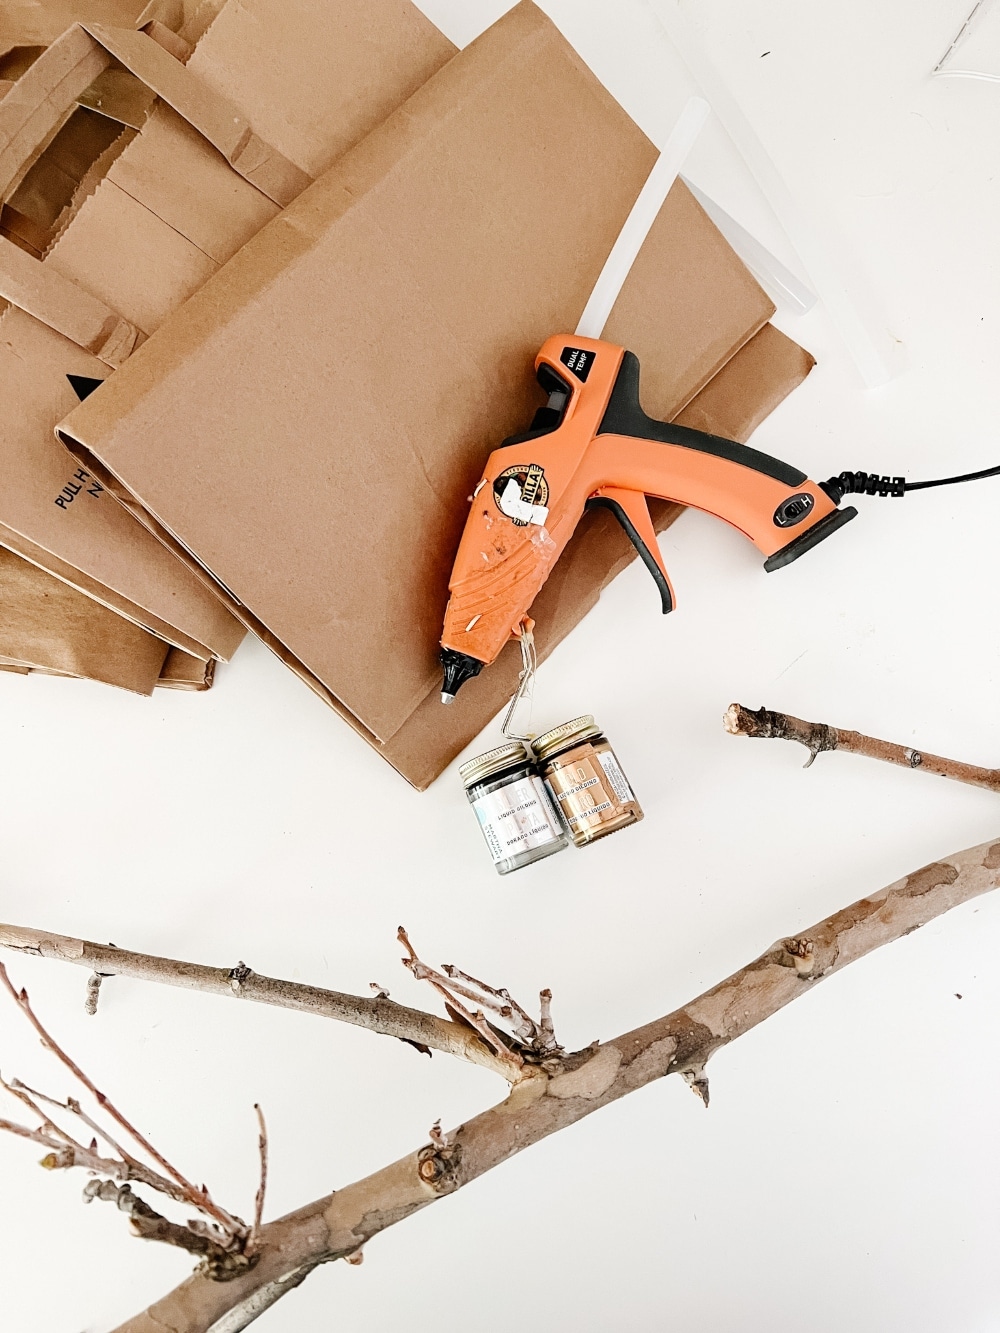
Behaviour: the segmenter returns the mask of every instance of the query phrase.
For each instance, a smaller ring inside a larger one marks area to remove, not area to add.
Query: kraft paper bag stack
[[[205,691],[213,684],[215,661],[204,662],[167,644],[35,566],[0,548],[0,667],[24,675],[35,673],[92,680],[147,695],[157,688]]]
[[[450,62],[251,240],[62,425],[60,435],[78,460],[212,587],[225,604],[417,787],[424,788],[479,731],[511,693],[518,663],[510,652],[443,710],[437,649],[450,569],[472,490],[489,450],[528,421],[539,400],[531,363],[544,338],[575,326],[598,273],[657,155],[653,147],[540,10],[523,2]],[[767,326],[773,307],[682,184],[672,190],[612,314],[605,334],[641,356],[646,410],[740,438],[809,371],[811,357]],[[632,552],[603,513],[587,520],[533,609],[541,657],[571,629]]]
[[[104,495],[97,479],[69,465],[52,432],[76,400],[66,376],[104,380],[155,327],[348,144],[361,137],[451,56],[455,48],[406,0],[358,0],[330,5],[324,0],[240,0],[239,4],[153,5],[138,16],[145,34],[94,24],[68,32],[30,66],[0,104],[0,182],[11,203],[38,199],[40,183],[56,176],[65,189],[64,163],[51,160],[59,138],[79,137],[98,83],[108,72],[109,52],[162,97],[149,99],[141,132],[126,128],[96,157],[60,210],[47,201],[40,244],[33,244],[28,224],[39,221],[18,211],[17,227],[0,236],[0,295],[13,303],[0,319],[0,459],[7,483],[0,497],[0,543],[130,620],[204,662],[230,656],[246,631],[203,586]],[[246,121],[247,144],[231,126]],[[165,25],[185,20],[178,36]]]
[[[0,663],[101,681],[149,695],[157,683],[169,652],[166,643],[95,603],[91,599],[7,551],[0,549]]]

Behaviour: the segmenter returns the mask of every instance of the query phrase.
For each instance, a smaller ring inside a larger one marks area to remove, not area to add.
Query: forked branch
[[[783,938],[749,964],[686,1006],[620,1037],[563,1060],[551,1071],[529,1064],[505,1101],[444,1135],[437,1126],[427,1143],[406,1157],[263,1228],[256,1267],[223,1286],[196,1275],[141,1314],[121,1325],[114,1333],[200,1333],[238,1333],[306,1277],[318,1264],[355,1255],[374,1235],[458,1189],[525,1148],[656,1079],[679,1072],[706,1098],[705,1065],[714,1053],[856,959],[906,935],[945,912],[997,887],[1000,870],[1000,838],[930,864],[792,937]]]

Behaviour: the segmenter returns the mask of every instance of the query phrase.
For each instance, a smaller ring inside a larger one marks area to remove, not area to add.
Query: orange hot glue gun
[[[537,378],[548,399],[525,434],[512,437],[492,453],[476,490],[453,570],[442,638],[443,702],[450,703],[461,685],[495,660],[509,638],[519,636],[530,607],[588,506],[605,505],[618,518],[659,588],[664,614],[676,604],[648,510],[646,496],[659,497],[713,513],[745,533],[766,556],[764,570],[775,570],[799,557],[856,515],[855,507],[837,508],[846,487],[833,482],[816,484],[794,467],[740,443],[648,417],[639,403],[639,359],[619,346],[578,336],[550,337],[536,357]]]

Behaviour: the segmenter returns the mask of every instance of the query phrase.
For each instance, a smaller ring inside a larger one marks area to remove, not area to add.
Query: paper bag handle
[[[48,265],[28,254],[7,238],[0,236],[0,296],[98,358],[116,370],[145,338],[143,332],[100,300]]]
[[[232,102],[200,82],[194,74],[146,33],[94,24],[72,26],[37,59],[0,102],[0,198],[8,198],[45,147],[76,100],[114,58],[189,123],[221,153],[233,169],[280,207],[287,207],[312,181],[308,175],[257,135]]]
[[[232,102],[202,84],[181,62],[145,33],[96,25],[75,25],[47,49],[0,100],[0,201],[10,198],[51,139],[78,98],[114,59],[172,107],[224,156],[234,170],[282,208],[292,201],[311,181],[309,176],[257,136]],[[144,337],[142,331],[78,285],[0,237],[0,295],[117,369]]]

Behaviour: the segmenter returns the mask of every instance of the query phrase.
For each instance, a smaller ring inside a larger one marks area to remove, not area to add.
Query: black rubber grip
[[[597,434],[612,434],[681,446],[716,456],[754,470],[790,487],[798,487],[807,480],[807,475],[777,459],[735,441],[672,423],[662,422],[649,417],[641,407],[639,397],[640,363],[634,353],[626,351],[603,418]]]

